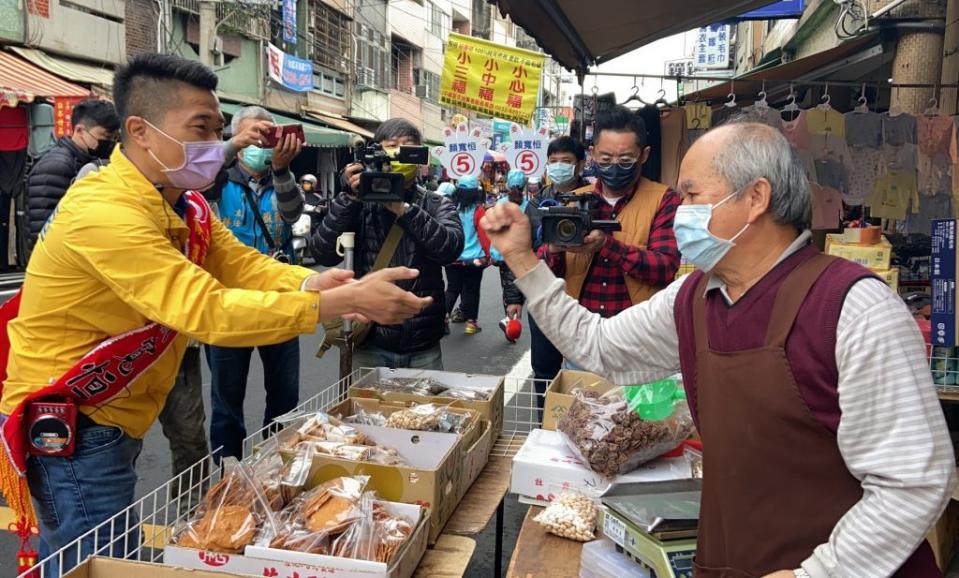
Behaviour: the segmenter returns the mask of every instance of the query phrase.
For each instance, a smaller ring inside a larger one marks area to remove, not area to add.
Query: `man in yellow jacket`
[[[113,151],[110,164],[69,189],[41,234],[26,274],[18,314],[8,325],[10,349],[0,411],[10,424],[31,401],[26,399],[73,372],[97,368],[83,364],[102,342],[143,328],[162,327],[150,347],[172,334],[168,349],[116,394],[97,404],[77,403],[75,446],[70,456],[32,455],[26,459],[26,477],[42,535],[41,556],[61,548],[134,502],[136,478],[134,466],[144,437],[164,405],[189,338],[222,346],[241,347],[283,342],[299,334],[313,333],[318,322],[343,316],[367,318],[386,325],[404,321],[430,302],[397,288],[391,281],[416,277],[416,270],[388,269],[354,282],[350,272],[330,271],[323,273],[279,263],[240,243],[217,219],[211,219],[204,233],[196,237],[191,218],[206,206],[202,199],[191,208],[187,202],[212,183],[223,162],[222,141],[223,120],[215,92],[217,76],[201,64],[170,55],[147,54],[117,69],[113,98],[122,121],[122,144]],[[133,367],[145,347],[133,352],[111,373],[101,369],[99,386]],[[113,533],[123,534],[127,520],[120,520]],[[202,240],[206,258],[193,255]],[[13,439],[4,429],[8,455]],[[111,539],[101,535],[97,547]]]

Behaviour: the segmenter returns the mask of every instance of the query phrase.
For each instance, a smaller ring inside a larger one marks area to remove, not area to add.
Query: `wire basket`
[[[218,450],[65,547],[41,561],[38,565],[17,578],[56,578],[92,555],[148,562],[161,562],[165,545],[169,543],[176,528],[186,522],[200,503],[206,490],[222,477]],[[531,430],[540,427],[545,390],[550,381],[507,376],[504,385],[504,430],[494,444],[491,457],[511,458],[520,448]],[[350,386],[376,369],[363,368],[328,386],[277,420],[279,424],[288,423],[303,415],[324,410],[347,399]],[[281,426],[271,425],[251,434],[243,442],[244,460],[251,458],[263,442],[278,432]]]
[[[929,366],[936,389],[941,393],[959,395],[959,347],[935,347],[927,345],[927,350],[929,361]]]

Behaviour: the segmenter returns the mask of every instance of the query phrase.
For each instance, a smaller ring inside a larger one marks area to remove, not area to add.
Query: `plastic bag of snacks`
[[[389,563],[413,532],[414,525],[408,520],[390,515],[385,506],[375,501],[374,492],[366,492],[360,503],[360,509],[364,515],[352,527],[334,540],[331,547],[332,555],[378,562]]]
[[[683,389],[672,379],[649,384],[615,388],[601,395],[591,390],[574,392],[574,400],[569,410],[560,421],[557,429],[570,448],[590,469],[607,477],[623,474],[673,449],[690,436],[694,428]]]
[[[275,520],[263,492],[250,467],[231,458],[225,458],[224,463],[224,477],[208,491],[197,511],[197,515],[174,535],[173,542],[179,546],[223,553],[241,553],[246,546],[252,543],[260,528],[267,528],[271,531],[275,530]]]
[[[569,492],[563,492],[552,501],[534,520],[545,528],[548,532],[558,536],[582,542],[586,542],[595,538],[594,532],[597,519],[597,509],[594,501],[590,498],[580,494]]]
[[[278,522],[274,528],[263,532],[257,540],[259,544],[275,548],[310,553],[329,554],[332,541],[351,526],[354,522],[363,516],[359,508],[359,503],[368,481],[368,476],[335,478],[300,495],[278,516]]]
[[[431,377],[409,378],[397,378],[385,378],[373,385],[373,388],[383,391],[388,391],[418,395],[429,396],[437,396],[443,394],[450,388]]]

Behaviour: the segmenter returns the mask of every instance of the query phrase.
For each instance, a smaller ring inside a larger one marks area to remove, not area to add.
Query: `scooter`
[[[292,226],[292,244],[297,263],[304,263],[309,254],[308,247],[310,238],[328,210],[328,203],[324,196],[315,192],[306,193],[303,212],[297,221]]]

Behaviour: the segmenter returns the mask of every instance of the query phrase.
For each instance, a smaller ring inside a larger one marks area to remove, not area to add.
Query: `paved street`
[[[463,325],[452,325],[452,334],[443,340],[444,362],[446,370],[496,374],[508,373],[529,348],[528,335],[525,329],[520,342],[513,346],[507,343],[497,325],[503,314],[498,270],[489,268],[484,277],[481,299],[481,333],[469,336],[462,334]],[[338,379],[338,358],[334,349],[322,359],[315,359],[315,353],[322,339],[322,333],[301,338],[301,402]],[[139,461],[138,497],[148,493],[169,479],[171,467],[169,449],[157,423],[148,434]],[[258,428],[264,408],[262,366],[255,355],[251,368],[245,413],[248,430],[252,432]],[[479,537],[473,563],[467,575],[478,577],[492,576],[494,523]],[[16,545],[10,534],[3,533],[0,537],[0,578],[15,577],[15,561]],[[507,553],[512,550],[512,544],[526,508],[518,506],[514,500],[508,500],[505,547]],[[210,405],[209,374],[204,360],[204,400],[209,421]],[[7,298],[0,293],[0,299]]]

